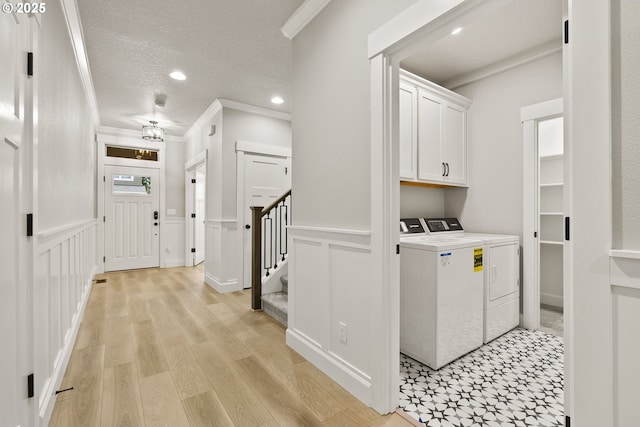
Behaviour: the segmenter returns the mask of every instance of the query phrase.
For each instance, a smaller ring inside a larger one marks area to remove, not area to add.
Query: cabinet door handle
[[[446,167],[446,172],[445,176],[447,176],[448,178],[449,174],[449,164],[447,163],[445,163]]]
[[[442,163],[443,169],[442,175],[443,177],[447,175],[445,175],[446,173],[446,165],[443,161]]]

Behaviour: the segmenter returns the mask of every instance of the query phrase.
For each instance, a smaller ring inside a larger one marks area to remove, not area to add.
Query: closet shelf
[[[561,182],[557,182],[559,183],[552,183],[540,184],[541,189],[542,188],[557,187],[562,187],[564,184]]]
[[[554,241],[542,240],[541,239],[540,244],[551,245],[559,245],[559,246],[563,245],[563,242],[558,241]]]

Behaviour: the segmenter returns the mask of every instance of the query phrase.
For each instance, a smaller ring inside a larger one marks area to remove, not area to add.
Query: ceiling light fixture
[[[157,127],[158,121],[150,121],[151,125],[144,125],[142,128],[142,138],[146,140],[161,142],[164,140],[164,128]]]
[[[277,96],[276,96],[272,98],[271,101],[274,104],[280,104],[284,103],[284,101],[281,97]]]
[[[452,29],[451,35],[456,35],[460,33],[463,29],[462,27],[458,27],[453,30]]]
[[[176,80],[180,80],[181,81],[186,80],[186,75],[183,73],[179,71],[172,71],[169,76],[174,79]]]

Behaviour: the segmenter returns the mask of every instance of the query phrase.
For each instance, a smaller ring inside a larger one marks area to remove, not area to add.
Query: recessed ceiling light
[[[174,71],[170,73],[170,77],[176,80],[185,80],[186,78],[185,74],[179,71]]]
[[[453,30],[452,29],[451,35],[455,35],[459,34],[462,30],[464,28],[460,27],[458,27]]]
[[[285,101],[281,98],[282,97],[276,96],[272,98],[271,101],[274,104],[281,104]]]

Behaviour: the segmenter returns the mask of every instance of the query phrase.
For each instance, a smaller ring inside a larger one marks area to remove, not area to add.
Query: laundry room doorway
[[[195,266],[201,263],[205,260],[206,250],[205,232],[206,210],[207,153],[206,150],[185,163],[185,211],[186,215],[185,228],[185,266]]]

